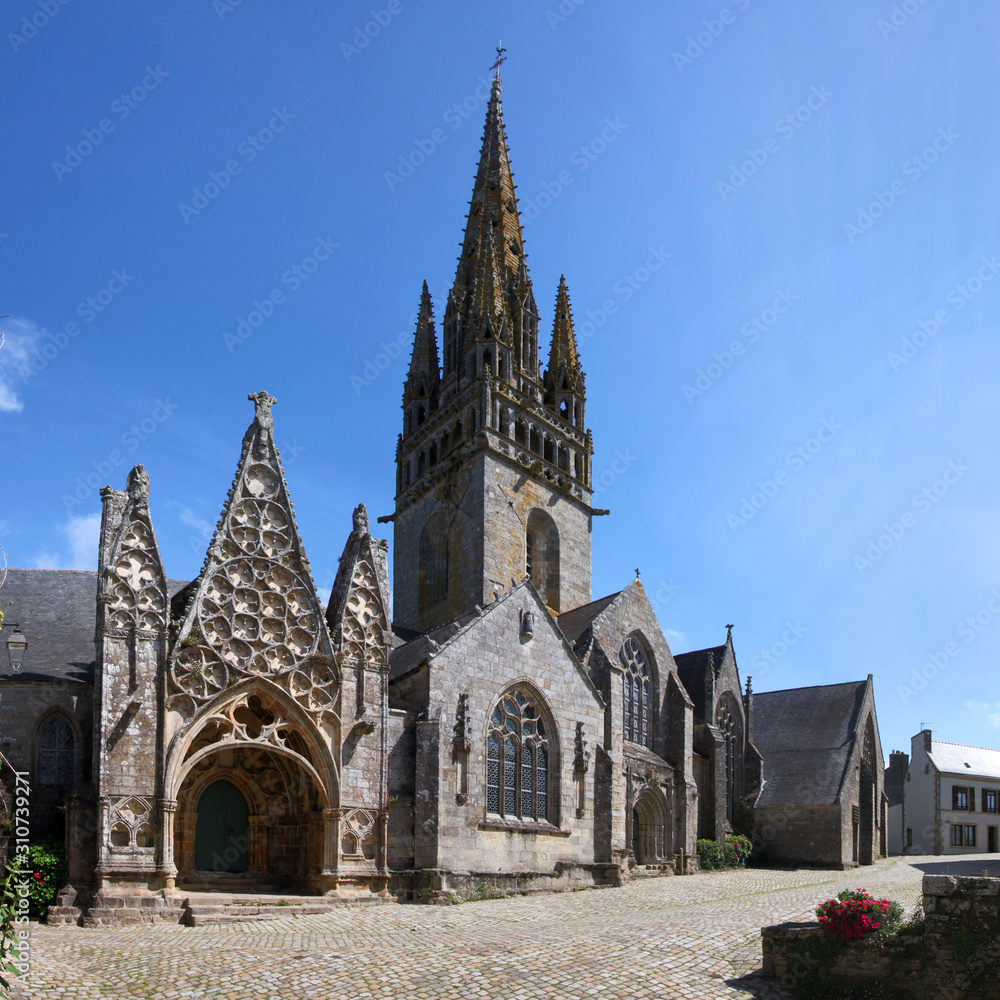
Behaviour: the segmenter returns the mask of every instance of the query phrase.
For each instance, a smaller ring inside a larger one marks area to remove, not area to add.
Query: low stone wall
[[[924,925],[877,942],[835,938],[815,923],[789,923],[762,928],[763,976],[780,981],[802,997],[849,996],[851,988],[881,984],[885,996],[897,995],[908,1000],[1000,1000],[1000,878],[925,875],[923,881]]]

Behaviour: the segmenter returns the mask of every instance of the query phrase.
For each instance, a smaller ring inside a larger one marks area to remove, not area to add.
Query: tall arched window
[[[60,787],[71,787],[74,783],[74,757],[75,743],[72,728],[64,718],[56,716],[47,721],[40,729],[38,738],[39,758],[39,784]]]
[[[548,821],[550,750],[546,725],[538,701],[529,690],[518,688],[504,695],[491,714],[487,742],[487,811],[504,817]]]
[[[620,653],[620,659],[623,670],[624,710],[624,739],[652,749],[652,690],[650,673],[643,648],[635,637],[630,636],[624,643]]]
[[[421,606],[428,609],[444,600],[448,592],[448,535],[447,526],[442,516],[438,514],[431,517],[426,524],[421,535],[419,559],[419,593]]]
[[[559,605],[560,585],[560,548],[558,528],[551,516],[544,511],[536,508],[529,511],[526,524],[525,543],[525,570],[539,594],[548,606],[556,611],[561,610]]]
[[[716,726],[724,740],[724,762],[726,782],[726,811],[728,819],[732,822],[736,803],[741,794],[743,732],[742,717],[732,696],[727,693],[721,698],[716,711]]]

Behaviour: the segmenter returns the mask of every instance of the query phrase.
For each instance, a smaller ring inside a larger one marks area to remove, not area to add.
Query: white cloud
[[[989,725],[993,728],[1000,728],[1000,713],[996,713],[987,716],[987,721]]]
[[[0,333],[3,337],[3,345],[0,349],[0,413],[17,413],[23,409],[23,403],[15,388],[22,380],[20,373],[27,368],[29,360],[36,351],[37,345],[46,332],[33,321],[22,317],[0,319]]]
[[[968,711],[975,712],[985,712],[994,706],[991,703],[966,700],[965,704]],[[1000,708],[1000,704],[996,707]]]
[[[668,629],[665,634],[668,639],[673,642],[683,642],[685,638],[685,633]]]
[[[202,518],[200,518],[189,508],[178,502],[172,502],[168,505],[178,511],[180,519],[182,523],[196,530],[202,538],[207,540],[212,538],[214,534],[214,527]]]
[[[66,539],[70,554],[68,559],[43,549],[35,558],[35,566],[40,569],[97,570],[97,564],[101,517],[100,512],[84,516],[71,516],[66,523],[58,527],[58,533]]]

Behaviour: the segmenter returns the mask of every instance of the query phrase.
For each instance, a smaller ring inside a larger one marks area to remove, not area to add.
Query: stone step
[[[231,895],[220,895],[208,893],[193,893],[188,895],[181,894],[186,908],[186,922],[192,926],[203,926],[215,924],[226,924],[242,921],[257,921],[272,920],[283,917],[332,912],[345,907],[381,905],[394,900],[368,894],[349,894],[338,897],[314,896],[269,896],[261,894]]]

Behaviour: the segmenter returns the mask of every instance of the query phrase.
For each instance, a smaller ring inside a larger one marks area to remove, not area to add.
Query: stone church
[[[31,775],[34,836],[56,832],[67,839],[68,883],[55,916],[92,923],[181,918],[185,892],[293,891],[339,899],[433,900],[483,884],[515,891],[620,884],[633,876],[687,868],[698,836],[722,838],[739,824],[739,806],[760,787],[762,761],[754,746],[732,643],[674,658],[638,575],[619,592],[593,601],[591,567],[593,525],[592,440],[567,284],[558,283],[548,364],[540,366],[540,319],[526,262],[496,78],[493,85],[462,250],[439,336],[426,283],[422,293],[397,449],[392,587],[387,542],[372,535],[365,506],[358,506],[326,608],[317,594],[274,441],[271,396],[258,391],[231,488],[199,576],[189,583],[169,579],[156,546],[147,471],[136,465],[123,490],[104,488],[97,573],[12,570],[5,593],[29,643],[23,670],[0,681],[0,748],[14,767]]]

